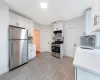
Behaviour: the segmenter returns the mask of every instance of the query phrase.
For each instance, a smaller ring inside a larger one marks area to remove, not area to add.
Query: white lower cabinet
[[[75,69],[75,80],[100,80],[100,76],[99,76],[88,71],[82,70],[84,69],[76,68]]]
[[[28,48],[28,60],[34,59],[36,56],[36,45],[29,45]]]
[[[32,58],[34,58],[36,57],[36,45],[33,45],[33,49],[32,53],[33,51]]]

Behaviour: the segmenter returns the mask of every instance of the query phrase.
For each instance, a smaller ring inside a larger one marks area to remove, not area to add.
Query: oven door
[[[59,53],[60,53],[60,47],[56,46],[52,46],[52,52]]]

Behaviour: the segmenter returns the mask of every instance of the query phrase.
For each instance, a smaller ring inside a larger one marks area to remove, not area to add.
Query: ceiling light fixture
[[[45,2],[41,2],[43,3],[40,3],[41,8],[47,8],[47,3]]]

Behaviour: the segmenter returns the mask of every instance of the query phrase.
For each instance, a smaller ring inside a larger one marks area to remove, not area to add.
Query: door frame
[[[52,46],[48,46],[48,49],[50,47],[50,51],[43,51],[41,45],[41,33],[40,36],[40,51],[43,52],[51,52],[51,47]],[[51,32],[48,30],[41,30],[40,33],[43,32]],[[52,31],[51,33],[51,43],[52,41]],[[50,45],[50,41],[49,44]]]
[[[64,37],[66,34],[65,34],[65,31],[68,31],[68,29],[77,29],[78,27],[68,27],[64,29]],[[66,50],[65,38],[64,38],[64,48],[66,53],[65,54],[65,56],[67,56],[67,52],[66,51],[68,51]],[[66,43],[68,40],[66,39]],[[74,50],[73,50],[73,53],[74,53]],[[74,46],[73,49],[74,49]],[[67,46],[68,47],[68,45]],[[74,55],[74,54],[73,55]],[[71,57],[71,56],[70,56]],[[74,56],[73,57],[74,57]]]
[[[39,44],[38,46],[38,50],[37,48],[37,44],[36,43],[38,42],[35,43],[35,37],[34,39],[35,34],[35,30],[39,32],[39,39],[40,37],[40,30],[38,29],[34,29],[34,31],[33,36],[34,34],[33,39],[34,43],[36,44],[36,50],[36,54],[40,54],[40,38],[38,44]]]

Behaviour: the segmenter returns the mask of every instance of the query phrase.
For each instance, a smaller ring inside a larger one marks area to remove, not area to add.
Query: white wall
[[[51,52],[51,48],[52,38],[52,26],[50,25],[42,25],[40,32],[40,48],[41,52],[46,51],[47,51]],[[49,41],[49,45],[48,43]]]
[[[8,71],[8,61],[9,63],[8,56],[8,32],[9,18],[9,12],[8,5],[3,1],[5,0],[0,0],[0,74],[2,74]]]
[[[78,32],[77,36],[79,36],[77,42],[76,41],[77,46],[80,45],[80,36],[82,36],[85,30],[85,27],[84,16],[81,16],[79,17],[66,21],[64,25],[64,32],[68,31],[67,30],[67,28],[77,28]],[[72,55],[74,54],[70,53],[67,53],[67,37],[65,33],[64,34],[64,39],[65,51],[65,55],[73,56]],[[76,33],[77,33],[77,32],[76,31]],[[73,33],[72,32],[72,34],[73,34]],[[69,36],[70,36],[70,35],[69,34]]]
[[[41,29],[42,24],[41,26],[41,24],[34,22],[34,29],[42,30]]]
[[[52,42],[52,31],[52,25],[46,25],[40,24],[35,22],[34,25],[35,29],[41,30],[40,31],[40,51],[42,52],[43,51],[45,47],[47,47],[46,43],[44,43],[48,41],[51,42]],[[46,36],[45,32],[48,32],[50,34],[51,34],[51,35],[50,35],[47,34]],[[51,45],[49,45],[49,48],[51,48]],[[44,34],[45,34],[45,35],[44,36]],[[48,36],[49,36],[49,37],[48,38]],[[52,43],[50,43],[50,44],[51,44]]]

